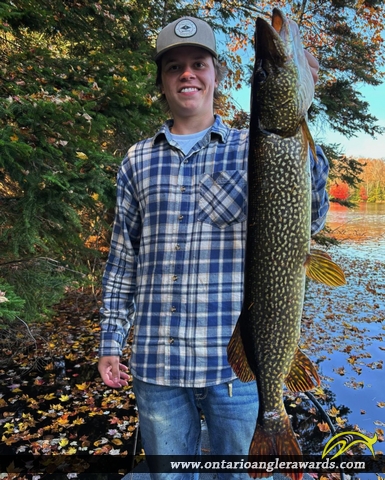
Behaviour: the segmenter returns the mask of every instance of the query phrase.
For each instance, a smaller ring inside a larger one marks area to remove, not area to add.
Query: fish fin
[[[290,422],[289,418],[286,414],[283,420],[283,428],[275,434],[269,434],[258,422],[249,449],[249,460],[253,463],[253,457],[260,458],[271,458],[271,456],[284,457],[289,460],[297,461],[303,456]],[[251,468],[248,472],[249,476],[253,478],[265,478],[271,476],[271,473],[261,471],[260,469],[254,470]],[[293,480],[301,480],[303,475],[302,471],[299,470],[294,472],[281,472]]]
[[[322,283],[328,286],[335,287],[345,285],[346,281],[344,273],[340,267],[330,259],[329,255],[319,250],[312,250],[307,256],[306,260],[304,265],[306,269],[306,274],[309,278]]]
[[[290,370],[285,380],[285,383],[288,389],[294,392],[302,392],[314,389],[318,385],[320,385],[320,379],[317,371],[312,361],[297,347]],[[315,381],[317,385],[313,382]]]
[[[310,148],[316,163],[318,160],[315,143],[307,123],[306,119],[305,118],[302,122],[302,131],[304,136],[308,142]]]
[[[248,362],[244,346],[242,339],[241,330],[241,326],[240,317],[233,332],[232,336],[227,347],[227,355],[228,361],[238,378],[243,382],[249,382],[255,380],[255,376]]]

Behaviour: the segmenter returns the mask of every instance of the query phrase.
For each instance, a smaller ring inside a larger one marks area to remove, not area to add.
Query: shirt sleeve
[[[324,226],[326,221],[326,217],[329,207],[329,201],[326,186],[329,170],[329,163],[321,147],[316,144],[317,161],[310,150],[310,163],[312,182],[312,204],[311,227],[311,234],[313,235],[319,232]]]
[[[102,279],[102,306],[100,310],[101,321],[100,319],[101,333],[99,352],[99,356],[121,355],[135,314],[135,306],[134,299],[136,288],[136,275],[137,259],[141,230],[141,219],[133,183],[130,179],[131,175],[127,156],[123,161],[117,177],[117,196],[114,222],[109,253]]]

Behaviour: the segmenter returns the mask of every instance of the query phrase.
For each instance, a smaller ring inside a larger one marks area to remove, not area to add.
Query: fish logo
[[[340,445],[340,449],[330,458],[333,459],[341,455],[350,449],[354,444],[363,443],[369,448],[374,458],[375,454],[373,448],[374,443],[376,443],[378,439],[376,434],[371,438],[359,432],[348,431],[346,432],[342,432],[335,435],[331,438],[325,446],[322,455],[322,459],[331,451],[336,447]]]

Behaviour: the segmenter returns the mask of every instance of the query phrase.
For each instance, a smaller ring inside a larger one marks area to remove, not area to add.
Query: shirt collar
[[[225,143],[229,134],[229,127],[225,125],[219,115],[215,114],[215,120],[212,126],[210,131],[211,139],[218,138],[220,142]],[[170,134],[170,129],[173,124],[173,120],[169,119],[164,123],[158,131],[153,138],[153,145],[159,142],[162,138],[166,138],[166,140],[170,143],[172,142]]]

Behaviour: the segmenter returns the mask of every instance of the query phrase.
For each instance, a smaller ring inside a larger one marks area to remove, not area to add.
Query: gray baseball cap
[[[159,61],[161,56],[170,49],[181,46],[195,46],[203,48],[207,50],[217,59],[216,44],[214,33],[209,24],[204,21],[194,17],[185,16],[174,21],[161,30],[157,39],[155,61]]]

